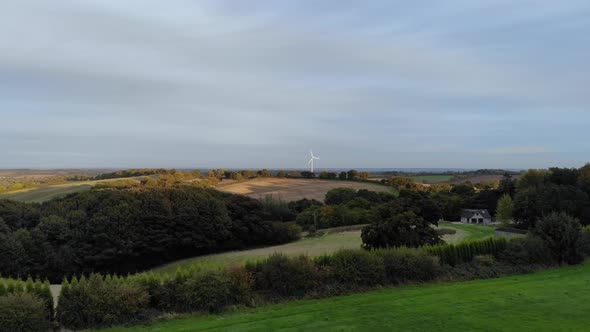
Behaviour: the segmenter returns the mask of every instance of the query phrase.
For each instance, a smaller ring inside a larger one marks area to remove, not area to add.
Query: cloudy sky
[[[317,167],[410,167],[519,168],[557,166],[581,166],[590,159],[590,1],[561,1],[458,1],[188,1],[105,0],[99,1],[20,1],[2,1],[0,13],[0,167],[305,167],[309,148],[321,157]]]

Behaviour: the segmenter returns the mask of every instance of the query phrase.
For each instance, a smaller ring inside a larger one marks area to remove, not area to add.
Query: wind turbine
[[[310,157],[311,157],[308,163],[309,164],[311,164],[311,173],[314,173],[314,159],[319,160],[320,158],[314,156],[312,150],[310,150]]]

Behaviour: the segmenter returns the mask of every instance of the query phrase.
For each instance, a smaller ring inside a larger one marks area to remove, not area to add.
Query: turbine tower
[[[312,150],[310,150],[310,157],[311,157],[308,163],[309,164],[311,165],[311,173],[314,173],[314,159],[319,160],[320,158],[314,156]]]

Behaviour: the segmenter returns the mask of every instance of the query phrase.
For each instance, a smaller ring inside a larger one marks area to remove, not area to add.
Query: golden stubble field
[[[381,184],[373,183],[349,181],[310,179],[274,178],[257,178],[252,180],[241,182],[222,183],[217,186],[218,190],[226,192],[245,195],[253,198],[260,199],[268,195],[272,195],[274,199],[280,199],[286,201],[295,201],[303,198],[312,199],[323,201],[326,193],[331,189],[344,187],[356,189],[364,189],[381,192],[393,192],[392,188]]]

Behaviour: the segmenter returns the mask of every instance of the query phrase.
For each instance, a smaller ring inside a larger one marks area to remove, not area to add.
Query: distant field
[[[442,183],[451,181],[452,177],[451,175],[424,175],[422,176],[415,176],[411,177],[415,182],[420,183]]]
[[[263,198],[268,195],[272,195],[276,199],[280,198],[285,201],[292,201],[304,198],[313,199],[323,201],[326,192],[335,188],[346,187],[356,189],[364,189],[383,192],[394,192],[393,188],[381,184],[352,181],[325,180],[315,179],[299,179],[277,178],[258,178],[243,182],[225,184],[221,184],[216,188],[222,191],[249,196],[258,199]]]
[[[397,331],[587,331],[590,324],[589,305],[587,300],[590,296],[590,262],[579,266],[558,268],[526,275],[511,276],[494,279],[463,282],[435,283],[384,289],[365,293],[322,299],[305,300],[238,311],[221,315],[204,315],[181,318],[133,327],[108,329],[112,332],[139,331],[164,332],[201,331]]]
[[[130,179],[132,178],[122,178],[120,179],[114,179],[90,181],[73,182],[64,184],[39,187],[21,190],[0,194],[0,199],[7,199],[25,202],[35,202],[40,203],[72,193],[88,191],[95,185],[102,182]]]
[[[259,260],[265,258],[271,254],[278,252],[291,256],[304,254],[310,256],[317,256],[334,252],[340,249],[353,249],[360,248],[362,242],[360,236],[362,231],[358,230],[333,233],[329,229],[323,231],[327,234],[321,237],[305,238],[298,241],[276,246],[239,251],[235,251],[209,255],[186,259],[162,266],[153,270],[153,272],[162,273],[174,273],[179,267],[196,266],[203,270],[209,270],[244,265],[246,262]],[[493,229],[489,227],[478,226],[474,225],[464,225],[444,224],[443,228],[452,228],[457,229],[457,233],[443,236],[444,240],[449,243],[456,243],[466,239],[477,239],[493,235]],[[338,231],[337,227],[334,231]]]

